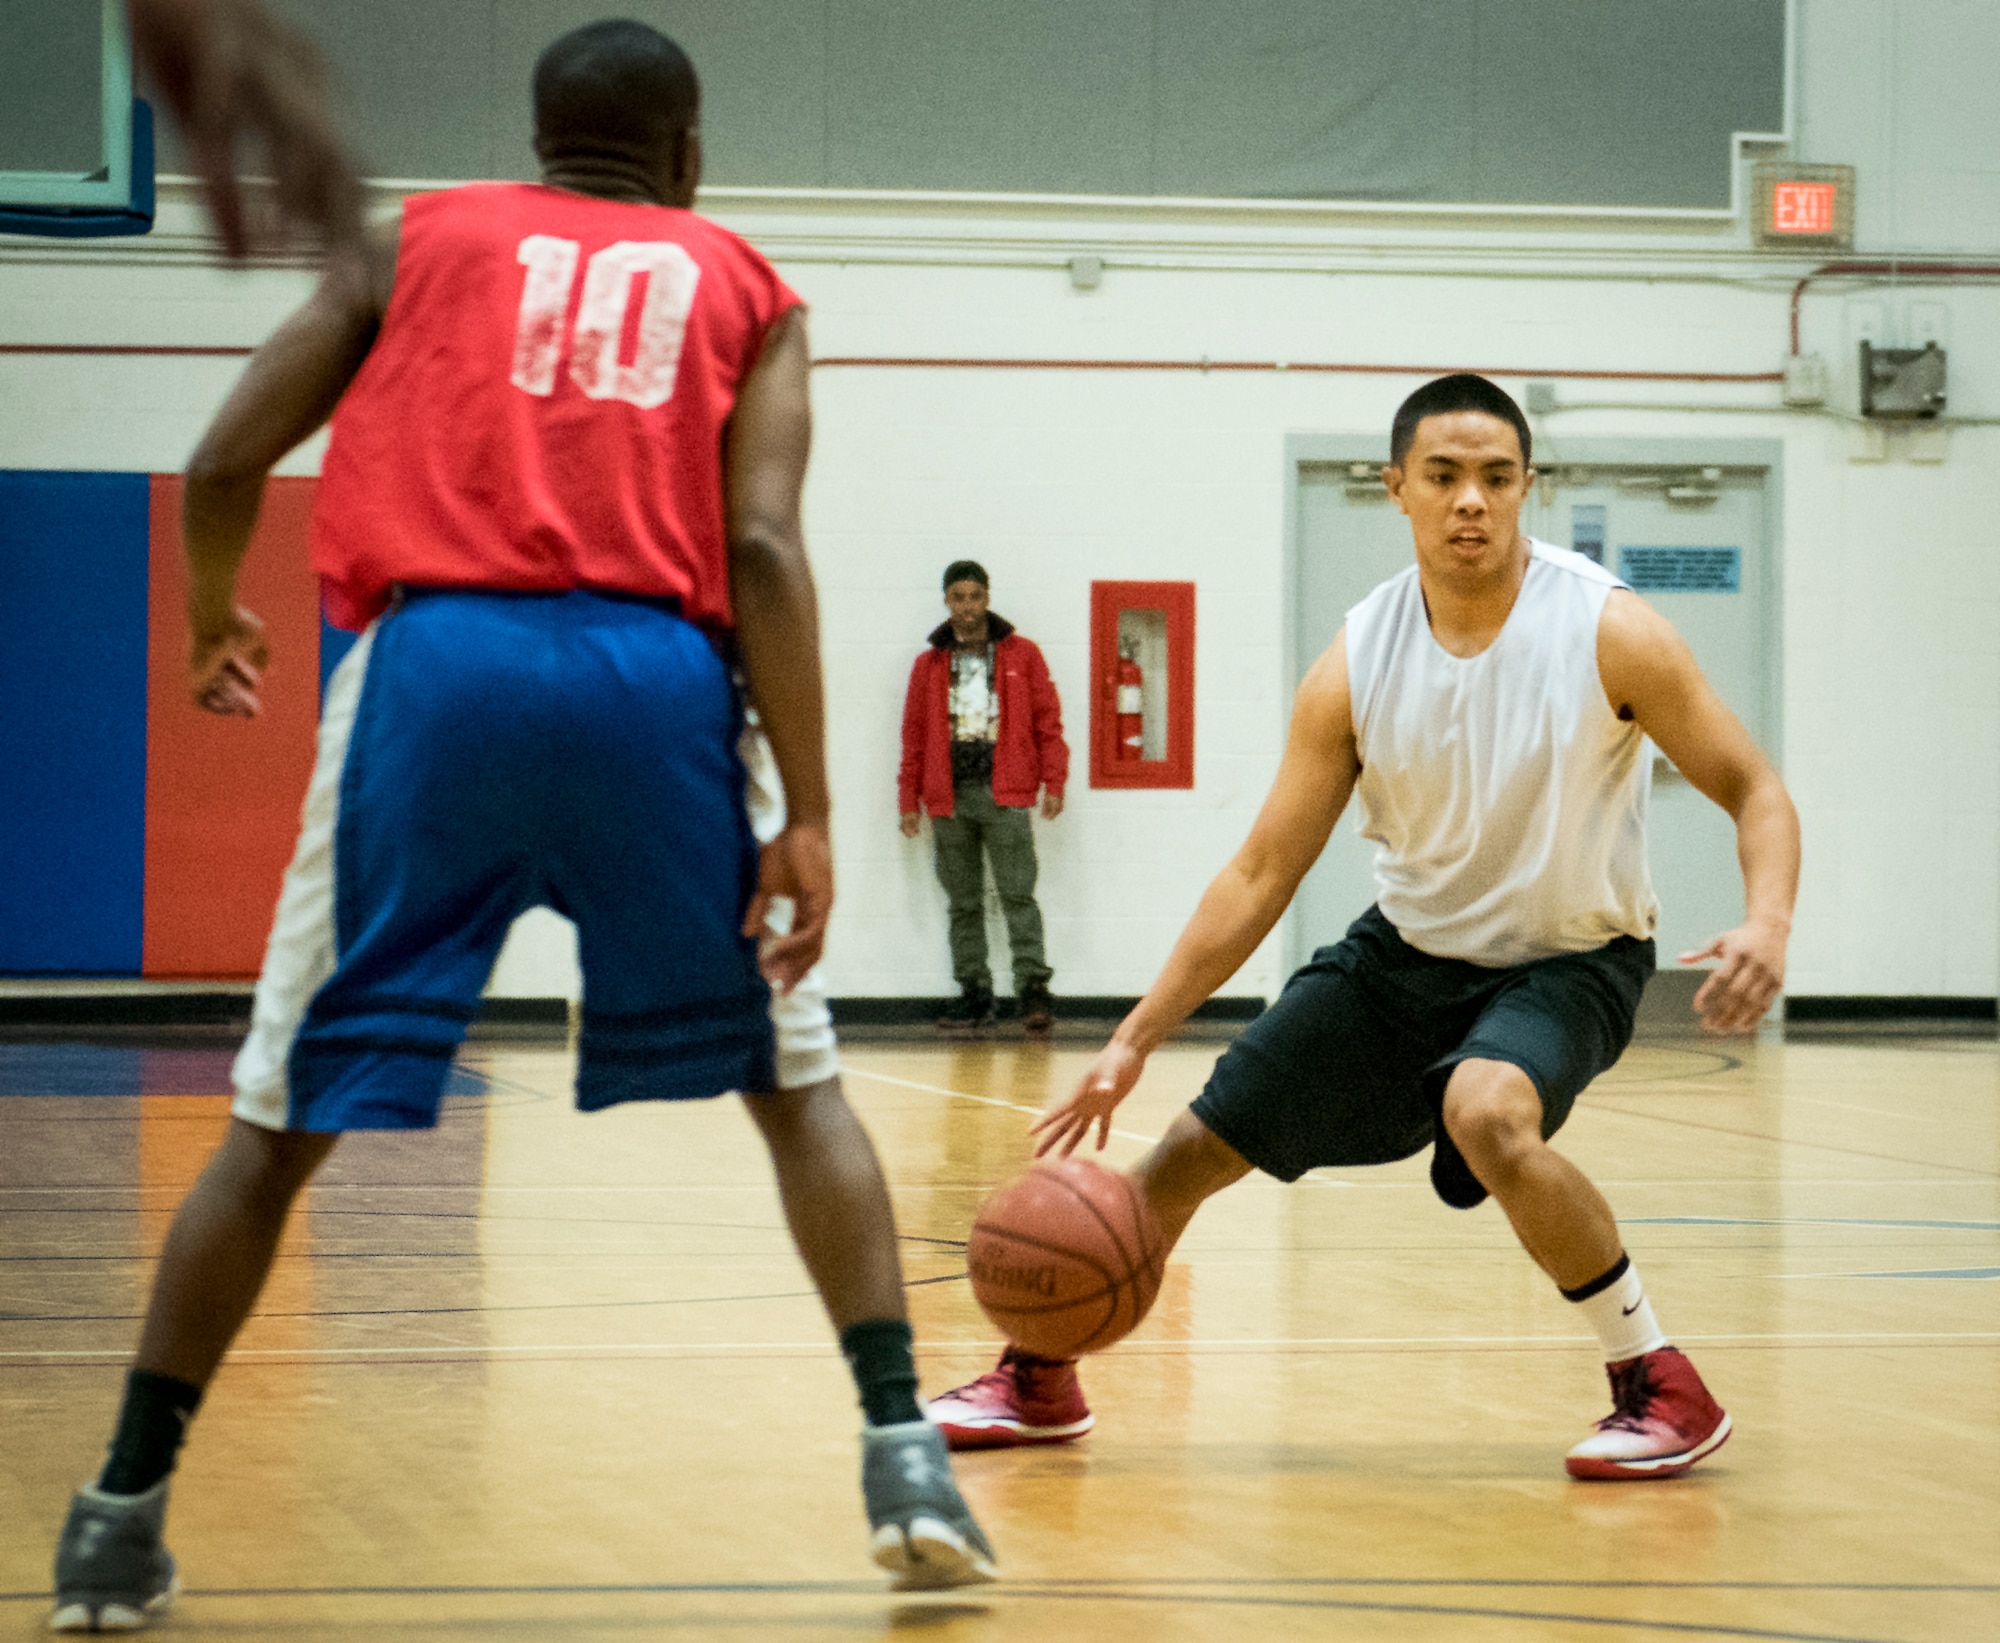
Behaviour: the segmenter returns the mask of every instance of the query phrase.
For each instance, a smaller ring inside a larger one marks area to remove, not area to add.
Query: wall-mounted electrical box
[[[1933,343],[1921,349],[1878,349],[1865,339],[1860,345],[1860,404],[1864,417],[1897,420],[1925,419],[1940,416],[1946,405],[1946,354]]]
[[[1098,581],[1091,588],[1090,786],[1094,788],[1193,788],[1195,583]]]

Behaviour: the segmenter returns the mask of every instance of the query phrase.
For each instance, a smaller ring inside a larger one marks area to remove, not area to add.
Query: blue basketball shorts
[[[251,1031],[235,1063],[236,1115],[264,1127],[323,1132],[432,1126],[446,1077],[513,919],[542,904],[575,922],[584,984],[576,1104],[588,1111],[635,1099],[682,1099],[775,1087],[770,991],[739,928],[755,886],[757,849],[746,808],[740,699],[726,667],[701,632],[662,604],[577,592],[553,595],[411,590],[358,641],[329,684],[299,844],[285,880],[255,999]]]

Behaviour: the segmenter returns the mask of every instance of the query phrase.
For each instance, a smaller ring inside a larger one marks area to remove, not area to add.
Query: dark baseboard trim
[[[568,1031],[570,1001],[559,997],[508,997],[483,999],[480,1004],[474,1027],[497,1026],[549,1027]]]
[[[247,991],[203,991],[162,993],[28,994],[0,996],[0,1028],[54,1029],[121,1028],[246,1028],[250,1018],[252,995]]]
[[[205,991],[19,994],[0,996],[0,1029],[80,1031],[97,1028],[136,1029],[247,1029],[253,997],[247,989]],[[560,1035],[568,1030],[568,1002],[560,998],[496,998],[483,1000],[472,1029],[547,1029]]]
[[[836,1026],[887,1026],[932,1025],[949,1000],[943,997],[880,997],[833,998],[830,1004]],[[1113,995],[1057,995],[1052,1002],[1057,1020],[1117,1021],[1138,1004],[1137,996]],[[1252,997],[1220,997],[1207,1000],[1190,1015],[1192,1021],[1242,1022],[1255,1019],[1265,1009],[1264,1000]],[[996,1001],[1003,1021],[1013,1014],[1013,999],[1005,998]]]
[[[247,989],[160,992],[30,993],[0,996],[0,1029],[77,1032],[95,1029],[224,1029],[239,1032],[248,1027],[253,997]],[[931,1026],[948,1000],[932,997],[841,997],[830,1001],[837,1026]],[[472,1029],[566,1034],[569,1020],[569,1002],[560,998],[491,998],[483,1000]],[[1057,1020],[1116,1022],[1138,1004],[1136,995],[1059,995],[1053,1000]],[[1238,1023],[1254,1020],[1266,1007],[1260,998],[1223,996],[1207,1000],[1190,1015],[1193,1022]],[[1004,998],[998,1001],[1003,1021],[1013,1014],[1013,1000]]]
[[[1786,1022],[1872,1022],[1938,1020],[1992,1022],[2000,1019],[2000,1000],[1988,997],[1905,995],[1793,995],[1784,1000]]]

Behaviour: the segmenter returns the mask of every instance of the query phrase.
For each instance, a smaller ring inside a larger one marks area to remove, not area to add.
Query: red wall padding
[[[238,602],[264,620],[271,651],[258,719],[221,719],[196,709],[186,691],[185,569],[180,524],[182,481],[178,475],[155,475],[151,487],[150,567],[143,969],[148,977],[248,977],[259,969],[283,873],[295,841],[313,757],[319,705],[319,601],[307,554],[308,523],[315,479],[275,478],[267,485],[260,524],[243,566]]]

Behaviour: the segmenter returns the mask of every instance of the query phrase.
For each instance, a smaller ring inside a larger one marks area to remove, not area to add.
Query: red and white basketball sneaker
[[[1687,1357],[1670,1346],[1607,1366],[1615,1405],[1613,1413],[1597,1423],[1594,1433],[1569,1451],[1565,1465],[1570,1476],[1583,1479],[1617,1480],[1670,1478],[1681,1474],[1725,1443],[1731,1431],[1731,1419],[1712,1397]]]
[[[949,1449],[962,1450],[1062,1443],[1078,1438],[1095,1426],[1073,1360],[1056,1361],[1034,1357],[1009,1346],[995,1370],[929,1401],[927,1415],[944,1433]]]

